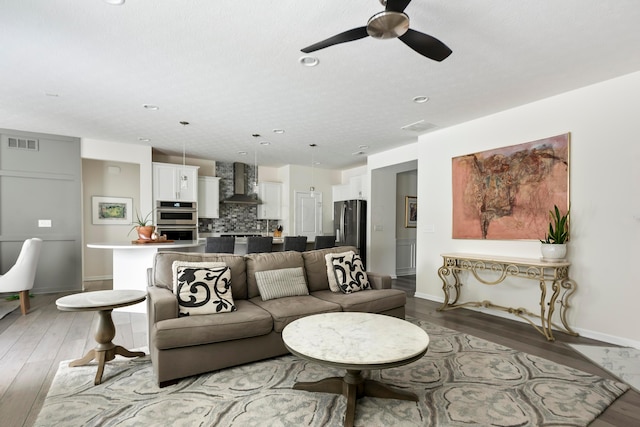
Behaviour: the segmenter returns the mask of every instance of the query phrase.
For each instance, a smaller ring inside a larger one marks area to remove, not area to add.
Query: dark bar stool
[[[284,236],[283,251],[295,251],[302,252],[306,250],[307,240],[307,236]]]
[[[218,237],[206,237],[205,253],[234,253],[235,241],[235,236],[222,236]]]
[[[335,235],[331,235],[329,236],[325,235],[315,236],[315,242],[314,249],[318,249],[329,248],[334,247],[336,239]]]
[[[273,236],[263,237],[253,237],[247,237],[247,253],[257,253],[272,252]]]

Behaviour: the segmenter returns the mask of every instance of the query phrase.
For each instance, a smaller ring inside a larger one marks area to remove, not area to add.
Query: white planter
[[[541,248],[542,258],[545,260],[562,260],[565,258],[567,250],[567,244],[554,244],[542,243]]]

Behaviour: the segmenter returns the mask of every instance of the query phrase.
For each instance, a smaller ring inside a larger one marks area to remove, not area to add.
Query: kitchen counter
[[[174,242],[160,243],[134,244],[130,242],[107,242],[91,243],[87,244],[87,248],[98,249],[108,249],[113,251],[113,289],[143,290],[146,291],[147,285],[147,269],[152,267],[154,255],[161,250],[202,252],[204,249],[204,241],[196,240],[183,240]],[[134,305],[120,308],[116,310],[142,313],[146,313],[146,303],[142,302]]]

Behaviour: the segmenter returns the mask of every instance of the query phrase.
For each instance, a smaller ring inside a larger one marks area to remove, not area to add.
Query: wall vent
[[[425,122],[424,120],[420,120],[420,121],[413,123],[410,124],[402,127],[402,130],[416,132],[420,133],[425,132],[434,128],[438,126],[431,123]]]
[[[39,140],[35,139],[24,138],[12,137],[8,137],[8,148],[24,150],[33,151],[39,151]]]

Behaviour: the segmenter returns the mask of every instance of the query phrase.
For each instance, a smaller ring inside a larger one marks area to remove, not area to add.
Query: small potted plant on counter
[[[565,258],[567,249],[567,245],[566,243],[569,239],[569,221],[570,209],[562,216],[559,209],[555,204],[554,206],[554,210],[550,211],[550,217],[549,228],[544,240],[541,240],[541,249],[543,260],[560,260]]]
[[[138,235],[138,240],[142,240],[144,241],[148,240],[152,240],[155,229],[155,226],[152,225],[151,216],[154,211],[150,211],[145,217],[141,217],[140,213],[136,211],[136,218],[133,222],[133,226],[129,232],[129,234],[135,229]]]

